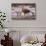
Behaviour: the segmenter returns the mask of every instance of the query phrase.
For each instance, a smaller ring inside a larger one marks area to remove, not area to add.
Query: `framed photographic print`
[[[17,20],[35,20],[36,18],[36,4],[34,3],[12,3],[11,6],[11,18]]]

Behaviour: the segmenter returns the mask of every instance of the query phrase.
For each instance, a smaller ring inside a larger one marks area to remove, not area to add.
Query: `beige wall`
[[[0,3],[0,9],[5,12],[6,12],[7,17],[8,21],[6,25],[9,27],[30,27],[32,28],[22,28],[24,29],[20,28],[16,28],[18,30],[34,30],[32,31],[37,30],[42,31],[46,31],[46,0],[1,0]],[[35,13],[37,13],[36,16],[36,20],[11,20],[11,3],[36,3],[36,8],[37,12]],[[14,29],[14,28],[13,28],[13,29]]]

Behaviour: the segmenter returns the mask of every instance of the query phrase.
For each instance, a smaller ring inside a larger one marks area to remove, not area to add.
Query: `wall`
[[[10,19],[11,17],[11,3],[36,3],[36,8],[37,12],[36,16],[36,20],[22,20],[24,21],[20,20],[13,20],[15,21],[12,20],[8,21],[7,26],[14,27],[46,27],[46,8],[45,3],[46,5],[46,0],[6,0],[8,1],[4,0],[1,0],[0,3],[0,9],[3,9],[1,10],[7,13],[5,14],[9,17],[6,18]],[[9,26],[8,24],[9,22]]]
[[[46,31],[46,8],[45,3],[46,5],[46,0],[1,0],[0,3],[0,7],[1,5],[0,9],[4,12],[6,12],[8,22],[7,20],[7,22],[8,23],[4,24],[8,26],[6,27],[33,27],[30,29],[35,30],[36,30],[37,27],[37,30],[42,30],[42,29]],[[36,20],[11,20],[11,3],[36,3],[36,9],[37,11],[36,14],[37,12],[36,16]],[[17,28],[17,29],[18,29],[19,28]],[[26,28],[26,29],[27,29],[28,28]]]
[[[45,4],[46,0],[42,1],[44,0],[12,0],[12,4],[14,2],[15,3],[36,3],[36,8],[37,12],[36,16],[36,20],[27,20],[23,21],[25,20],[21,21],[23,20],[17,21],[15,20],[10,23],[11,24],[13,25],[10,26],[16,27],[46,27],[46,21],[45,23],[46,19],[46,9],[45,11],[46,5],[45,7],[46,2]],[[23,1],[24,1],[25,2],[23,2]],[[13,23],[13,22],[14,22],[15,23]],[[16,26],[14,26],[14,25],[15,25]]]

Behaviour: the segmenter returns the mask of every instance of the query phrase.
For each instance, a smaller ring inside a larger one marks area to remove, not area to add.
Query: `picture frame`
[[[11,18],[14,20],[35,20],[36,18],[36,4],[34,3],[12,3],[11,6]]]

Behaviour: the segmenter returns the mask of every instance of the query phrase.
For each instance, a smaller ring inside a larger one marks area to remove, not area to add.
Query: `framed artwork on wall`
[[[11,6],[11,17],[14,21],[14,19],[17,20],[35,20],[36,18],[36,4],[34,3],[12,3]]]

